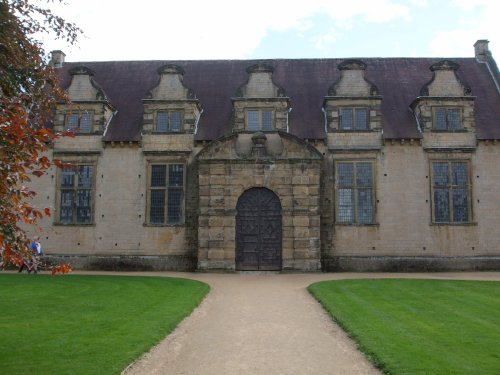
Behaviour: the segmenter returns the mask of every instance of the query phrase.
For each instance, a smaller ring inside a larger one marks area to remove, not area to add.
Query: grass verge
[[[198,305],[209,290],[209,285],[193,280],[155,277],[93,276],[70,275],[62,277],[53,277],[46,275],[33,275],[1,274],[0,279],[0,352],[1,374],[119,374],[126,366],[164,338],[185,317]]]
[[[420,375],[438,374],[471,375],[475,374],[488,375],[499,375],[500,363],[500,282],[397,279],[363,279],[320,282],[311,285],[308,290],[318,299],[339,325],[345,329],[351,337],[357,341],[361,350],[385,373],[393,375]]]

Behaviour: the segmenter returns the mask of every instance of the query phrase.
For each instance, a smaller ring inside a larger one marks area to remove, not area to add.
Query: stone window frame
[[[168,133],[182,133],[183,131],[184,119],[185,114],[183,109],[175,108],[169,108],[167,109],[159,109],[154,111],[154,115],[153,130],[154,133],[159,133],[163,134]],[[166,130],[158,130],[158,114],[161,113],[167,113],[168,115],[169,122]],[[170,114],[172,114],[173,113],[179,113],[180,117],[179,129],[177,130],[172,130],[171,126],[170,125]]]
[[[377,225],[377,221],[376,216],[377,212],[376,187],[376,160],[371,158],[363,158],[359,159],[342,159],[334,160],[334,184],[335,206],[335,225],[366,226]],[[358,195],[357,193],[359,188],[356,182],[356,168],[354,168],[355,173],[354,173],[352,189],[354,190],[354,197],[353,220],[350,222],[344,222],[340,221],[339,182],[339,178],[338,165],[342,163],[348,163],[356,165],[363,163],[369,163],[371,166],[372,177],[371,186],[371,201],[372,217],[370,222],[359,222],[358,213]]]
[[[340,106],[338,109],[338,130],[348,132],[355,132],[370,131],[370,107],[366,106]],[[344,128],[342,124],[343,120],[342,110],[352,110],[352,122],[353,128],[351,129]],[[363,109],[366,115],[366,120],[365,127],[361,129],[357,127],[357,121],[356,110],[360,110]]]
[[[463,119],[463,107],[457,106],[448,106],[438,105],[436,106],[432,106],[432,131],[437,132],[462,132],[467,130],[464,128]],[[457,128],[450,128],[448,113],[451,111],[458,111],[459,115],[459,123]],[[437,125],[438,120],[437,119],[437,113],[441,110],[445,110],[447,115],[446,116],[446,121],[445,128],[438,128]]]
[[[263,108],[261,107],[250,107],[245,109],[245,129],[248,131],[264,131],[262,132],[270,131],[274,131],[276,128],[276,111],[274,108],[268,107]],[[258,112],[259,114],[259,128],[257,129],[250,129],[249,126],[249,112]],[[264,112],[270,112],[271,114],[271,128],[269,129],[264,129],[262,128],[263,122],[263,117],[262,117]]]
[[[78,110],[71,110],[65,114],[65,129],[70,132],[77,134],[90,134],[94,132],[94,114],[95,116],[94,110],[80,109]],[[90,118],[90,122],[89,126],[88,131],[82,131],[82,128],[80,127],[83,115],[89,114]],[[78,117],[78,124],[76,127],[70,128],[70,120],[76,116]]]
[[[469,225],[474,224],[473,219],[473,202],[472,197],[473,193],[471,163],[471,159],[455,158],[433,158],[429,160],[430,188],[431,214],[431,223],[434,225]],[[456,205],[454,199],[453,190],[464,190],[465,187],[467,194],[467,216],[466,220],[455,219],[454,217]],[[448,191],[448,205],[447,214],[449,219],[441,221],[436,219],[437,208],[436,210],[435,191],[439,189]],[[467,172],[466,179],[467,185],[456,185],[452,183],[453,178],[452,174],[453,172],[451,167],[453,163],[458,163],[465,164],[467,168]],[[436,186],[435,182],[434,163],[444,163],[448,164],[448,173],[446,186]]]
[[[83,158],[63,159],[63,168],[57,168],[56,177],[56,204],[55,204],[57,215],[54,215],[54,224],[64,226],[91,226],[95,225],[95,207],[96,187],[97,165],[97,158]],[[62,180],[64,168],[77,168],[81,166],[90,166],[93,168],[92,175],[92,185],[90,188],[78,189],[78,176],[74,181],[72,188],[62,186]],[[77,212],[78,190],[89,190],[91,199],[90,210],[90,222],[78,222]],[[61,220],[62,208],[62,202],[63,190],[72,190],[75,194],[75,198],[73,203],[74,211],[71,222],[65,222]]]
[[[186,184],[187,170],[187,165],[184,161],[170,160],[155,160],[148,160],[147,170],[146,191],[147,191],[146,198],[146,205],[145,226],[181,226],[185,225],[186,209],[186,192],[187,188]],[[183,167],[182,188],[181,186],[182,191],[181,204],[180,208],[181,214],[180,220],[176,222],[169,222],[169,214],[168,209],[169,205],[168,198],[168,194],[169,188],[173,188],[178,189],[178,187],[169,186],[168,182],[170,167],[175,165],[179,165]],[[154,190],[164,190],[165,192],[163,208],[164,208],[163,214],[164,216],[163,222],[152,222],[151,217],[151,205],[152,191]],[[156,166],[154,165],[166,166],[166,185],[154,187],[152,185],[152,166]]]

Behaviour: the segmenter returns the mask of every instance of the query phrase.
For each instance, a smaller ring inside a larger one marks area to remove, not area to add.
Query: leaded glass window
[[[180,164],[155,164],[151,165],[150,174],[149,214],[149,222],[152,224],[177,224],[182,222],[183,218],[184,177],[184,165]]]
[[[439,107],[434,109],[434,130],[456,130],[461,129],[461,112],[459,108],[451,108]]]
[[[340,108],[340,130],[368,130],[369,128],[368,120],[369,120],[368,112],[368,108]]]
[[[340,162],[336,163],[336,180],[337,202],[337,222],[344,224],[371,224],[374,222],[373,173],[373,164],[370,162]]]
[[[92,111],[82,111],[80,112],[74,112],[66,116],[66,127],[68,131],[80,133],[92,133],[93,121],[94,115]]]
[[[156,115],[155,132],[180,132],[182,129],[182,113],[179,111],[156,111]]]
[[[470,222],[470,190],[468,162],[442,161],[437,162],[432,162],[432,182],[433,210],[434,222],[439,223],[457,223]]]
[[[93,220],[93,196],[94,174],[94,165],[71,165],[73,166],[63,168],[60,174],[60,214],[59,219],[61,224],[91,224]]]
[[[247,129],[251,131],[260,131],[258,130],[266,131],[270,131],[274,129],[273,120],[273,111],[269,110],[249,110],[246,112],[247,116]]]

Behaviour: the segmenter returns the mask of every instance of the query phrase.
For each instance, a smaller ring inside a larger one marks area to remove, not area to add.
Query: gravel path
[[[357,349],[355,344],[330,318],[305,289],[311,283],[322,280],[356,278],[424,278],[500,280],[500,272],[485,272],[479,273],[383,274],[325,273],[311,274],[245,274],[133,273],[133,275],[170,276],[196,279],[208,283],[213,289],[198,308],[178,326],[176,330],[157,346],[125,370],[122,374],[217,375],[232,374],[269,375],[308,374],[349,375],[380,374]]]

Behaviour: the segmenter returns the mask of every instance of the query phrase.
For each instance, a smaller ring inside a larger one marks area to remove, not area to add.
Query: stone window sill
[[[53,225],[55,226],[74,227],[95,227],[95,223],[68,223],[54,222]]]
[[[159,224],[147,223],[143,223],[143,227],[184,227],[185,225],[185,223],[167,224]]]
[[[335,223],[336,226],[349,227],[379,227],[380,225],[380,223],[361,224],[359,223]]]
[[[479,224],[476,222],[435,222],[431,222],[430,225],[433,226],[476,226]]]

